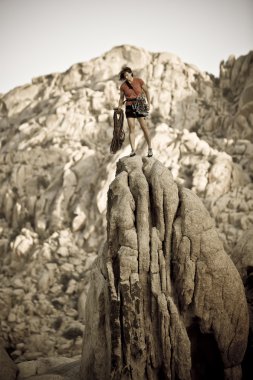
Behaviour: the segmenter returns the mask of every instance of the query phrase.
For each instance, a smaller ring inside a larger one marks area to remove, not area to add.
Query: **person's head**
[[[119,76],[120,80],[124,80],[131,79],[133,77],[133,73],[130,67],[124,67],[120,72]]]

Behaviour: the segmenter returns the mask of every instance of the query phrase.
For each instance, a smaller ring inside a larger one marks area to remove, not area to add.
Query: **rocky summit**
[[[222,242],[224,252],[234,260],[243,279],[249,303],[251,299],[249,286],[252,263],[250,249],[244,249],[246,240],[249,248],[252,240],[253,209],[253,51],[238,58],[231,56],[220,64],[220,78],[199,70],[195,65],[182,62],[180,58],[170,53],[152,53],[133,46],[117,46],[103,55],[88,62],[75,64],[63,73],[54,73],[32,79],[32,83],[14,89],[0,96],[0,334],[2,344],[18,367],[22,378],[42,373],[44,368],[63,363],[60,358],[65,358],[66,365],[80,358],[87,296],[94,260],[103,254],[103,247],[107,237],[107,192],[115,176],[116,164],[120,158],[129,155],[130,149],[127,137],[121,150],[113,156],[108,152],[113,133],[113,108],[118,105],[120,83],[117,75],[123,66],[128,65],[133,69],[134,75],[142,78],[148,86],[151,96],[151,108],[148,120],[155,159],[171,173],[172,186],[187,189],[183,194],[199,198],[213,220],[217,233],[217,241]],[[207,327],[198,323],[192,327],[182,320],[181,307],[188,309],[193,285],[188,289],[179,275],[173,281],[173,289],[185,292],[172,300],[176,306],[177,320],[196,335],[196,327],[202,329],[206,336]],[[147,150],[142,132],[136,127],[137,158],[146,156]],[[213,299],[210,308],[204,308],[206,318],[199,312],[194,316],[210,321],[216,307]],[[221,368],[228,368],[239,365],[240,358],[231,361],[222,357]],[[217,275],[217,263],[213,262],[209,278],[210,282]],[[179,256],[172,269],[177,273],[182,266]],[[216,351],[226,355],[226,345]],[[223,309],[219,303],[217,315],[221,314]],[[226,288],[235,287],[233,281]],[[189,356],[185,365],[189,369]],[[189,269],[194,264],[190,258]],[[202,283],[207,292],[207,283]],[[16,370],[12,366],[10,373]]]

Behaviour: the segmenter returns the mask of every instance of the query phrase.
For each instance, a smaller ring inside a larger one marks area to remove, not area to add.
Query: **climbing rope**
[[[124,141],[125,135],[125,133],[123,129],[124,117],[124,113],[122,109],[120,108],[115,108],[113,117],[114,123],[113,137],[112,140],[110,147],[110,152],[114,154],[120,149]]]

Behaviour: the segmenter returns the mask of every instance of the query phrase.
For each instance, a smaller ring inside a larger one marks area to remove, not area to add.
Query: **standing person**
[[[148,111],[150,108],[150,97],[148,89],[143,80],[139,78],[133,76],[133,73],[130,67],[124,67],[119,74],[121,80],[125,80],[120,87],[120,91],[119,108],[122,108],[124,103],[126,102],[126,107],[125,114],[127,119],[129,130],[129,138],[132,151],[131,152],[130,157],[135,156],[135,119],[137,118],[140,125],[144,133],[145,139],[148,145],[148,157],[151,157],[153,155],[150,136],[148,129],[147,122],[144,115],[137,114],[132,107],[137,98],[144,92],[148,103]],[[124,102],[124,97],[126,99]]]

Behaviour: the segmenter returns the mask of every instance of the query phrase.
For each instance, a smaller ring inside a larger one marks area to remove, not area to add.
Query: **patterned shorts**
[[[135,118],[146,117],[141,115],[136,115],[136,114],[133,110],[131,105],[127,105],[125,111],[126,118]]]

